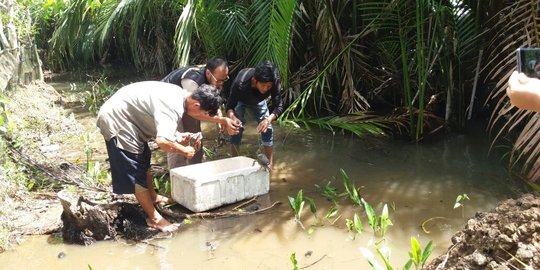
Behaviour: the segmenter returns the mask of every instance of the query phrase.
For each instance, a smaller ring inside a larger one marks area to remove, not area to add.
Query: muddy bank
[[[463,230],[455,234],[452,238],[453,245],[449,248],[447,253],[432,260],[429,265],[424,268],[429,270],[438,269],[495,269],[499,270],[512,269],[540,269],[540,197],[529,194],[526,194],[517,199],[511,199],[501,202],[493,211],[477,213],[474,218],[470,219]]]

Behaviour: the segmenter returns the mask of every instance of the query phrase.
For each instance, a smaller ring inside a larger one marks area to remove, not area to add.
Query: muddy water
[[[401,268],[408,258],[407,252],[410,248],[409,238],[414,235],[423,246],[432,239],[435,247],[432,257],[443,254],[451,242],[450,237],[465,224],[466,220],[477,212],[491,209],[501,200],[520,191],[510,180],[502,165],[487,156],[488,141],[483,134],[456,135],[433,142],[420,145],[374,139],[356,139],[319,131],[299,132],[278,128],[276,137],[274,167],[271,176],[270,193],[257,200],[263,207],[279,200],[282,204],[260,214],[237,218],[195,220],[191,225],[184,225],[178,233],[145,243],[128,243],[124,241],[104,241],[88,247],[69,245],[54,241],[52,237],[43,236],[26,238],[16,249],[0,255],[0,264],[15,269],[88,269],[89,264],[93,269],[292,269],[291,254],[295,253],[299,266],[311,269],[370,269],[360,250],[363,246],[375,254],[374,242],[391,251],[390,260],[393,266]],[[390,214],[393,224],[384,238],[374,235],[363,212],[345,199],[340,200],[340,217],[334,224],[322,218],[331,205],[317,191],[314,185],[331,181],[340,191],[344,190],[339,171],[340,167],[344,169],[357,186],[362,186],[361,195],[375,207],[377,213],[381,212],[380,202],[390,205]],[[305,227],[318,224],[313,233],[309,233],[294,222],[292,213],[288,205],[287,196],[294,196],[301,189],[316,202],[318,220],[305,206],[301,220]],[[358,212],[364,224],[364,232],[356,236],[346,230],[345,219],[351,219]],[[252,123],[245,137],[245,144],[240,153],[251,155],[256,151],[257,138],[253,132],[254,127]],[[465,193],[470,197],[463,209],[453,209],[456,196]],[[209,141],[216,137],[212,126],[206,126],[205,130]],[[429,234],[420,229],[420,224],[431,218],[436,218],[425,224]],[[222,157],[226,149],[220,148]]]

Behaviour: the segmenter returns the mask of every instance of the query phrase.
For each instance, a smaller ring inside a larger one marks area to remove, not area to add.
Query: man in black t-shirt
[[[180,68],[167,75],[162,81],[178,85],[179,86],[191,93],[202,84],[209,84],[220,90],[229,78],[228,73],[229,71],[227,61],[221,58],[213,58],[207,62],[206,66],[193,66]],[[206,121],[217,123],[220,125],[220,130],[226,129],[230,136],[238,133],[238,128],[228,117],[223,117],[220,109],[216,117],[210,117]],[[184,128],[184,132],[197,133],[201,131],[201,122],[187,115],[182,118]],[[175,153],[168,153],[167,157],[169,170],[177,167],[186,165],[188,161],[182,156]],[[191,164],[202,162],[203,152],[198,150],[195,156],[188,162]],[[202,142],[201,147],[202,150]]]
[[[246,108],[251,110],[258,124],[257,128],[257,132],[261,134],[262,144],[264,148],[264,153],[268,159],[269,165],[272,166],[273,150],[273,134],[272,121],[277,120],[283,110],[282,100],[280,94],[282,86],[278,76],[276,67],[268,61],[258,65],[254,68],[246,68],[241,70],[234,81],[230,90],[230,95],[226,107],[227,116],[236,121],[241,121],[242,125],[238,134],[231,136],[231,156],[237,156],[242,137],[243,130],[243,126],[246,122],[244,117]],[[269,110],[266,99],[271,96],[272,111]]]

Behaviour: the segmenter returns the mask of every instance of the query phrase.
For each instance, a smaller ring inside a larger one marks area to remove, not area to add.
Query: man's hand
[[[258,133],[262,133],[266,132],[267,129],[271,122],[268,118],[265,118],[259,123],[257,127],[257,131]]]
[[[191,133],[190,136],[190,141],[189,139],[190,144],[189,145],[194,147],[195,151],[199,151],[202,145],[202,141],[203,137],[201,132],[196,132],[198,133]]]
[[[224,117],[224,121],[223,124],[229,135],[236,135],[239,131],[240,126],[241,128],[241,121],[235,117],[234,117],[235,119]]]
[[[189,145],[190,137],[192,133],[188,132],[183,133],[177,132],[175,134],[175,141],[180,144],[184,146],[188,146]]]
[[[190,146],[181,146],[179,153],[184,156],[188,159],[192,159],[196,152],[194,147]]]
[[[159,137],[156,137],[155,141],[159,148],[167,152],[178,153],[184,156],[189,159],[193,158],[193,155],[194,157],[196,151],[195,151],[194,147],[190,146],[186,146],[179,143],[178,142],[169,140],[163,137],[157,136]],[[189,136],[187,136],[189,143]]]

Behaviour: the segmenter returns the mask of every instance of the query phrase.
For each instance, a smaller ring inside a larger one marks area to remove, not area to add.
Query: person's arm
[[[282,100],[280,91],[282,87],[280,81],[276,80],[274,87],[271,90],[272,107],[273,106],[272,112],[267,118],[260,122],[258,126],[257,127],[257,132],[262,133],[266,132],[267,129],[270,124],[274,121],[278,119],[283,110]]]
[[[200,115],[202,116],[193,117],[196,119],[202,121],[216,123],[220,124],[225,127],[229,135],[233,135],[237,133],[238,131],[237,120],[232,119],[228,117],[225,117],[217,115],[213,116],[205,115]]]
[[[272,89],[271,95],[272,103],[272,111],[270,116],[269,117],[269,121],[273,121],[277,120],[282,113],[283,111],[283,103],[281,95],[282,89],[282,85],[280,79],[276,79],[274,86]]]
[[[238,102],[239,98],[240,84],[240,80],[242,71],[241,71],[231,85],[229,97],[227,100],[226,109],[226,116],[231,119],[232,119],[235,124],[239,124],[240,122],[238,118],[236,116],[234,110]]]
[[[527,77],[524,73],[519,73],[516,71],[514,71],[510,78],[508,83],[507,94],[510,99],[511,104],[521,109],[531,110],[533,111],[540,112],[540,80],[535,78],[531,78]]]
[[[193,158],[193,157],[195,153],[195,149],[191,146],[185,146],[175,141],[171,141],[163,137],[156,137],[155,141],[158,146],[158,147],[164,151],[174,153],[178,153],[184,156],[189,159]]]

